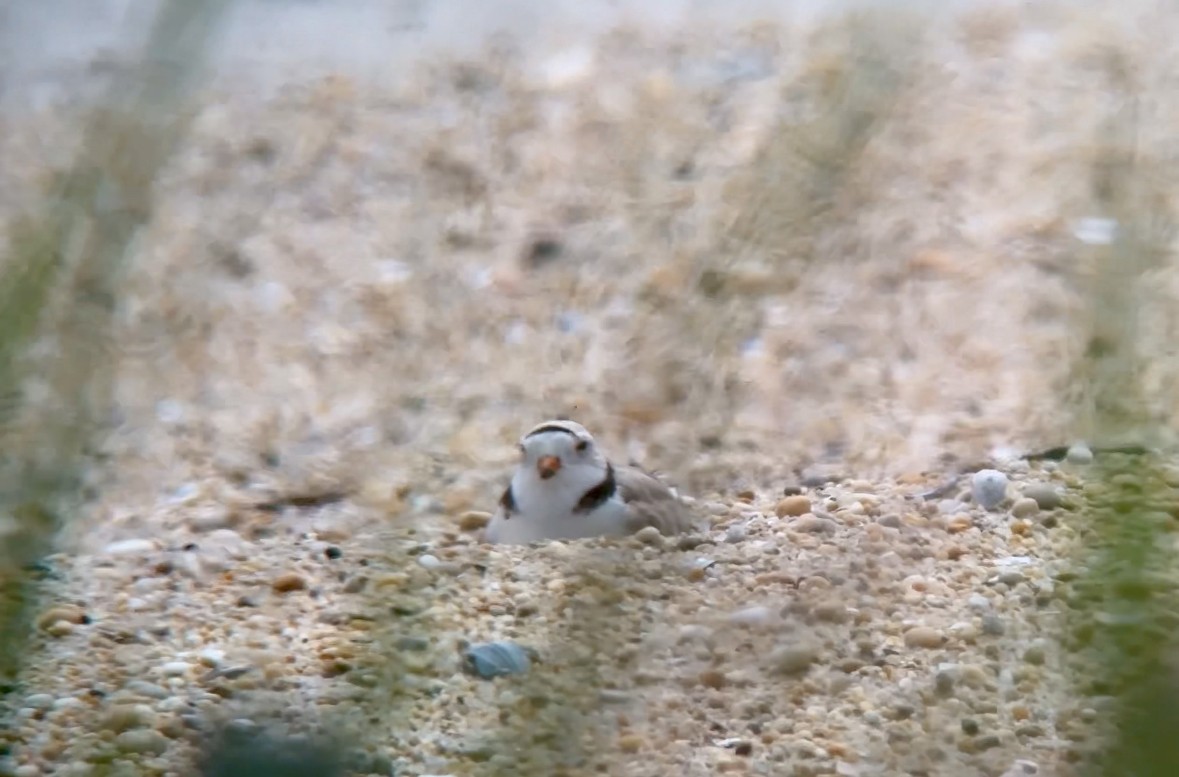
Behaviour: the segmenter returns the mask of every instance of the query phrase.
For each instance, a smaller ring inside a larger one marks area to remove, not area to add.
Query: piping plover
[[[522,544],[549,539],[570,539],[609,535],[619,536],[633,533],[647,526],[653,526],[666,536],[692,529],[693,515],[675,492],[655,477],[633,466],[615,466],[604,456],[587,430],[577,422],[554,420],[538,424],[520,440],[521,460],[484,535],[485,541],[493,543]]]

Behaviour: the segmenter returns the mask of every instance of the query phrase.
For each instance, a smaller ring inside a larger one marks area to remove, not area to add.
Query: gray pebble
[[[733,544],[742,542],[746,539],[747,533],[746,528],[744,524],[736,524],[731,526],[726,530],[725,537],[725,542]]]
[[[148,729],[133,729],[119,734],[115,739],[115,745],[120,751],[128,753],[160,755],[168,750],[169,743],[166,737],[154,730]]]
[[[950,669],[939,669],[935,675],[935,689],[939,695],[945,696],[949,696],[953,693],[957,677],[957,672]]]
[[[896,513],[890,513],[879,517],[877,523],[888,528],[900,528],[902,524],[901,516]]]
[[[1005,632],[1005,625],[1002,619],[998,615],[991,613],[983,615],[981,619],[981,627],[983,633],[991,636],[1002,636]]]
[[[968,606],[977,612],[984,612],[990,609],[991,603],[989,599],[981,594],[976,593],[970,595],[968,599]]]
[[[1063,498],[1060,492],[1052,485],[1045,483],[1033,483],[1024,488],[1023,493],[1024,496],[1035,500],[1041,510],[1052,510],[1060,507],[1063,502]]]
[[[1011,587],[1013,587],[1026,580],[1025,574],[1017,570],[1003,570],[998,577],[999,582]]]
[[[260,728],[259,724],[252,720],[247,718],[236,718],[229,721],[226,725],[226,732],[236,735],[247,736],[257,734]]]
[[[463,652],[463,661],[465,670],[483,679],[491,679],[501,676],[526,673],[530,669],[531,661],[528,650],[518,644],[505,641],[472,645]]]
[[[431,554],[423,554],[417,557],[417,563],[424,568],[429,569],[436,569],[442,566],[442,561],[437,557]]]
[[[28,707],[39,710],[48,710],[54,705],[55,697],[49,694],[43,693],[38,693],[28,696],[25,702]]]
[[[137,679],[129,681],[125,684],[124,689],[131,693],[141,696],[154,699],[161,700],[169,697],[171,692],[157,684],[142,680]]]
[[[976,472],[973,476],[971,482],[971,491],[974,502],[985,509],[990,510],[997,506],[1005,499],[1009,481],[1005,474],[993,469],[986,469]]]
[[[1091,464],[1094,458],[1092,450],[1088,446],[1083,443],[1077,443],[1069,447],[1066,454],[1066,459],[1070,464],[1085,465]]]

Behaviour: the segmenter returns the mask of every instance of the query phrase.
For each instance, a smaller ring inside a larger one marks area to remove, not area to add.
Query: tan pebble
[[[946,638],[939,630],[930,627],[922,626],[918,626],[910,629],[904,633],[904,642],[909,647],[932,648],[940,647],[945,644]]]
[[[771,572],[757,575],[754,580],[756,585],[761,586],[765,586],[778,584],[783,585],[795,585],[796,579],[794,576],[784,572]]]
[[[73,606],[56,606],[41,614],[36,621],[38,629],[47,630],[56,623],[63,622],[74,624],[82,624],[87,621],[87,617],[83,609]]]
[[[719,761],[716,767],[719,772],[733,772],[745,770],[745,763],[742,761],[727,758]]]
[[[692,567],[687,572],[687,578],[689,582],[701,582],[706,578],[707,574],[706,568],[700,567]]]
[[[849,620],[851,614],[846,605],[837,601],[828,601],[818,604],[812,611],[815,618],[820,621],[835,623],[844,623]]]
[[[972,517],[966,514],[959,514],[952,517],[948,522],[945,529],[951,534],[963,532],[973,527],[974,523]]]
[[[649,545],[657,545],[662,544],[662,535],[657,527],[653,526],[645,526],[634,534],[634,539],[641,543]]]
[[[813,515],[808,513],[797,518],[792,525],[797,531],[812,534],[819,534],[834,533],[838,530],[839,526],[834,520]]]
[[[492,517],[491,513],[483,511],[466,511],[459,516],[459,526],[460,530],[467,532],[477,531],[486,527],[489,523]]]
[[[727,685],[727,677],[722,671],[714,669],[709,669],[702,672],[698,677],[700,684],[706,687],[719,690]]]
[[[945,549],[945,558],[952,561],[956,561],[969,553],[968,549],[959,545],[953,545]]]
[[[777,504],[775,508],[775,512],[778,517],[798,517],[810,512],[812,508],[811,501],[806,495],[793,495],[782,499]]]
[[[797,585],[799,592],[805,592],[815,590],[826,590],[831,588],[831,582],[820,575],[810,575],[798,581]]]
[[[67,621],[57,621],[45,629],[46,633],[56,638],[63,637],[73,633],[75,629],[75,625]]]
[[[618,739],[618,747],[621,752],[629,754],[633,754],[642,750],[645,743],[642,737],[634,734],[625,734]]]
[[[147,727],[155,724],[155,713],[149,706],[142,704],[119,704],[113,706],[104,717],[103,725],[105,729],[119,733],[136,728]]]
[[[1031,533],[1032,525],[1029,521],[1023,520],[1017,520],[1011,524],[1011,530],[1014,535],[1021,536],[1026,536]]]
[[[984,688],[990,686],[990,678],[985,669],[978,665],[974,664],[965,664],[959,667],[959,679],[967,686],[973,688]]]
[[[1039,504],[1034,498],[1028,497],[1022,497],[1015,502],[1011,508],[1011,514],[1017,518],[1025,518],[1036,515],[1040,509]]]
[[[819,651],[816,645],[805,642],[801,642],[793,644],[784,645],[774,650],[770,657],[770,662],[774,670],[779,673],[788,675],[799,674],[807,670],[819,658]]]
[[[273,590],[279,593],[288,593],[307,589],[307,583],[303,576],[297,573],[290,572],[280,575],[272,581],[272,586]]]
[[[351,533],[345,529],[337,527],[327,527],[314,530],[319,540],[330,543],[338,543],[346,541],[351,538]]]

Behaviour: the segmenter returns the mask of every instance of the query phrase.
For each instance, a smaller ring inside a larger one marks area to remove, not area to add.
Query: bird
[[[563,540],[602,536],[625,536],[651,525],[666,536],[694,529],[694,515],[678,494],[653,475],[633,465],[615,466],[601,451],[590,433],[581,424],[568,420],[548,420],[532,428],[519,441],[520,461],[485,531],[483,541],[494,544],[527,544],[544,540]]]

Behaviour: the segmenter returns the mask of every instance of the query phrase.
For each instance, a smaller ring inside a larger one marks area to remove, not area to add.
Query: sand
[[[1068,775],[1096,703],[1072,695],[1055,645],[1057,578],[1076,538],[1068,517],[1087,473],[1082,465],[1028,465],[1009,454],[1098,437],[1088,362],[1111,223],[1163,250],[1133,287],[1141,322],[1132,334],[1153,442],[1168,443],[1174,427],[1173,294],[1167,137],[1177,102],[1167,81],[1174,22],[1162,10],[1019,4],[855,17],[803,7],[771,15],[667,2],[648,12],[575,4],[467,16],[457,3],[349,6],[255,3],[236,9],[200,95],[191,132],[156,185],[152,219],[136,246],[118,314],[114,426],[87,476],[92,499],[64,530],[46,585],[41,627],[16,699],[8,769],[18,774],[181,773],[218,719],[341,729],[370,756],[365,770],[401,774],[993,774],[1027,757],[1045,774]],[[522,431],[557,414],[582,421],[617,459],[642,461],[694,497],[713,525],[699,537],[575,543],[507,550],[478,545],[474,528],[504,488]],[[10,49],[26,90],[7,88],[0,146],[0,214],[31,208],[49,169],[70,159],[78,108],[61,95],[92,92],[122,66],[119,52],[114,4],[54,60]],[[541,658],[523,678],[478,679],[462,672],[461,643],[514,638]],[[988,461],[1013,478],[1011,498],[991,512],[971,503],[962,484],[940,501],[920,494]],[[1028,484],[1051,483],[1074,502],[1046,511],[1018,499]],[[809,501],[800,514],[780,503],[789,489]]]

